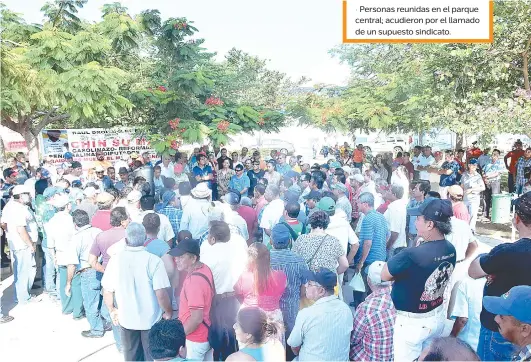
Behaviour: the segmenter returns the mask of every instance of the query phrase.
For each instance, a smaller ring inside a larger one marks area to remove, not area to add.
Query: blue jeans
[[[43,247],[44,257],[44,262],[42,267],[43,269],[42,274],[44,277],[44,287],[45,291],[51,294],[56,294],[56,280],[57,270],[54,264],[53,255],[53,250],[45,247]]]
[[[79,276],[81,283],[81,290],[86,317],[89,323],[92,334],[97,335],[104,335],[103,320],[100,313],[101,291],[101,283],[96,277],[96,270],[92,269],[89,269],[79,274]]]
[[[480,330],[479,341],[477,352],[481,361],[506,361],[511,360],[512,354],[516,352],[516,347],[505,339],[503,337],[500,333],[489,330],[482,325]]]
[[[62,309],[62,314],[69,314],[73,313],[74,318],[82,317],[84,314],[83,303],[81,291],[81,286],[79,274],[75,274],[71,282],[71,295],[69,296],[65,295],[65,290],[67,279],[67,266],[59,266],[59,296],[61,301]]]
[[[121,326],[117,326],[113,324],[109,311],[107,307],[104,302],[105,301],[101,301],[101,315],[105,320],[108,324],[109,322],[112,327],[113,335],[116,345],[117,349],[121,352],[122,351],[121,334]],[[97,280],[101,282],[102,277],[104,273],[96,272],[96,276]],[[116,300],[114,300],[114,304],[116,308]]]
[[[35,256],[30,247],[12,251],[14,259],[14,273],[15,295],[15,301],[21,303],[27,302],[30,298],[30,293],[36,274],[36,265]]]

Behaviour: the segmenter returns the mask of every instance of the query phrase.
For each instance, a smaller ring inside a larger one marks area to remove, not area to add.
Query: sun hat
[[[212,191],[208,186],[206,182],[201,182],[195,187],[191,190],[191,193],[193,197],[200,199],[205,199],[211,197],[212,193]]]

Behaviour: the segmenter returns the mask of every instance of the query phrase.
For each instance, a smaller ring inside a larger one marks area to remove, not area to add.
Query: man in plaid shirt
[[[183,212],[180,208],[176,208],[178,203],[175,192],[168,190],[162,196],[162,202],[157,205],[156,212],[160,214],[165,215],[169,220],[176,237],[179,232],[179,227],[181,220]]]
[[[372,292],[357,308],[354,315],[354,322],[353,331],[351,337],[350,360],[359,361],[390,361],[394,360],[393,339],[394,327],[396,316],[396,311],[391,296],[391,282],[382,282],[381,277],[381,272],[385,263],[382,261],[376,261],[369,266],[367,280]]]
[[[525,151],[524,156],[520,157],[516,165],[516,191],[518,195],[522,194],[525,183],[526,184],[527,180],[525,176],[525,170],[531,168],[531,147],[528,147]]]

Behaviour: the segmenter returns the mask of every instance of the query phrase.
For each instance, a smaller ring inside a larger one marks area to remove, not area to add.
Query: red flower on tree
[[[211,96],[212,97],[207,98],[205,102],[205,105],[210,106],[223,106],[224,104],[224,102],[219,98]]]
[[[167,88],[161,85],[162,86],[158,86],[158,90],[162,92],[166,92],[167,90]]]
[[[217,129],[223,133],[226,133],[229,128],[230,124],[228,121],[224,120],[222,121],[220,121],[217,126]]]
[[[170,120],[168,123],[170,126],[172,130],[178,129],[177,128],[180,122],[180,120],[181,119],[177,118],[173,120]]]
[[[175,150],[178,150],[179,147],[179,143],[175,140],[174,139],[171,143],[171,146],[170,147]]]

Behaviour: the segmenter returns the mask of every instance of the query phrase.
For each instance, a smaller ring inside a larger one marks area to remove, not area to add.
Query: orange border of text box
[[[377,38],[371,39],[355,39],[347,38],[347,0],[343,0],[342,13],[342,28],[343,32],[342,37],[343,43],[492,43],[494,40],[494,0],[489,0],[489,38],[487,39],[432,39],[382,39]]]

